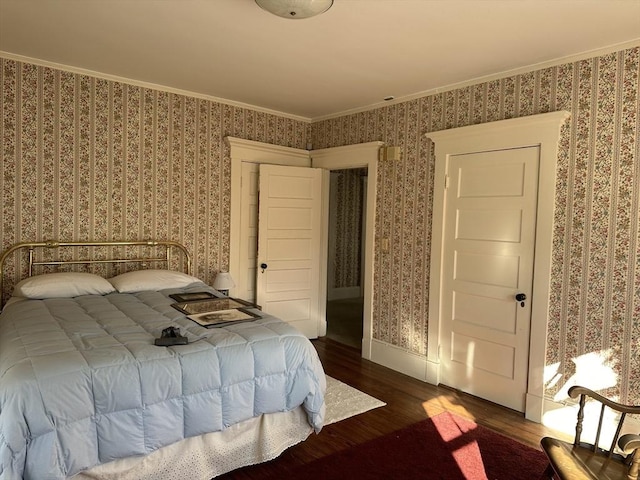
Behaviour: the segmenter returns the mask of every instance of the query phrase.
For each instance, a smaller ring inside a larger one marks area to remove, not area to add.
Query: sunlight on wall
[[[577,399],[571,399],[568,394],[569,388],[575,385],[583,386],[598,392],[614,387],[618,384],[618,377],[613,368],[614,363],[613,352],[609,349],[596,352],[590,352],[572,359],[575,366],[575,373],[562,384],[552,401],[565,405],[546,411],[543,416],[542,423],[547,426],[573,437],[577,419]],[[585,411],[582,440],[592,442],[594,438],[600,413],[599,403],[587,403]],[[610,439],[614,433],[618,416],[609,409],[605,409],[605,413],[600,444],[604,447],[609,448]],[[545,387],[550,388],[563,381],[559,363],[555,363],[545,367],[544,374]],[[625,424],[626,429],[631,430],[636,427]],[[618,401],[617,397],[608,396],[611,400]]]
[[[596,352],[592,352],[576,357],[572,360],[575,365],[575,373],[567,379],[553,398],[554,402],[563,402],[569,399],[568,392],[569,388],[575,385],[583,386],[597,392],[603,390],[616,386],[618,382],[618,376],[613,369],[613,352],[609,349]],[[554,363],[544,368],[544,378],[545,388],[549,388],[554,386],[562,380],[562,376],[559,363]],[[612,400],[617,400],[617,398],[612,398]]]

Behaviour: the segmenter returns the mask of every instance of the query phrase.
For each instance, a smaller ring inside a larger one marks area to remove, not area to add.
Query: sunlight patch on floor
[[[475,421],[476,419],[464,406],[459,404],[457,400],[452,396],[446,395],[441,395],[437,397],[423,402],[422,405],[428,417],[431,417],[437,415],[446,411],[450,411],[468,419]]]

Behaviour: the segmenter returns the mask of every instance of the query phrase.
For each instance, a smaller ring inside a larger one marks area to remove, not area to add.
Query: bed
[[[203,292],[224,296],[190,274],[191,262],[186,248],[174,242],[19,243],[0,256],[0,282],[15,283],[0,316],[0,479],[173,479],[208,479],[240,467],[272,459],[323,427],[325,376],[314,347],[307,338],[285,322],[254,309],[255,320],[204,329],[172,306],[172,294]],[[160,348],[153,343],[167,327],[177,327],[190,343]],[[67,249],[83,258],[79,260],[61,252]],[[26,251],[27,266],[18,266]],[[160,247],[164,254],[147,253]],[[6,284],[0,283],[4,302]]]

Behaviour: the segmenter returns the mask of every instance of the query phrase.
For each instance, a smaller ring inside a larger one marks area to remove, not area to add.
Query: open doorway
[[[380,148],[384,146],[384,142],[378,141],[308,151],[231,137],[225,137],[230,146],[231,164],[231,204],[229,260],[229,270],[236,282],[236,287],[230,291],[231,295],[241,298],[252,298],[252,283],[255,276],[255,249],[250,250],[251,232],[257,217],[252,201],[252,188],[243,188],[252,185],[253,180],[242,175],[246,164],[271,164],[322,168],[329,171],[351,168],[367,167],[366,210],[366,225],[363,229],[364,243],[364,261],[361,267],[364,276],[363,287],[363,331],[361,355],[364,359],[384,362],[377,359],[387,351],[382,343],[377,341],[375,353],[372,328],[373,320],[374,249],[374,231],[376,203],[378,161]],[[320,337],[326,335],[326,308],[321,308],[318,317]],[[324,254],[321,263],[323,267],[321,276],[324,288],[327,285],[327,261]],[[329,203],[329,180],[323,183],[323,194],[325,205]],[[328,213],[323,224],[324,229],[323,238],[328,246]],[[327,290],[322,288],[320,306],[326,307]],[[328,249],[323,247],[323,253],[327,253]]]
[[[361,350],[363,338],[364,290],[364,266],[366,214],[367,167],[332,170],[330,175],[327,284],[327,306],[326,310],[327,326],[327,337],[339,342]]]

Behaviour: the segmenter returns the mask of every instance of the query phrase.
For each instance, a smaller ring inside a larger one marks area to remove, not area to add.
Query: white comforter
[[[188,437],[221,430],[235,423],[266,413],[286,411],[303,404],[311,424],[317,432],[323,427],[325,376],[314,348],[306,338],[285,322],[269,316],[251,322],[211,329],[200,327],[169,305],[174,302],[166,295],[174,291],[128,294],[88,295],[71,299],[23,300],[8,305],[0,316],[0,479],[62,479],[93,466],[119,458],[145,454]],[[155,347],[153,342],[167,326],[178,326],[189,339],[189,346]],[[198,291],[207,288],[203,283],[181,291]]]

